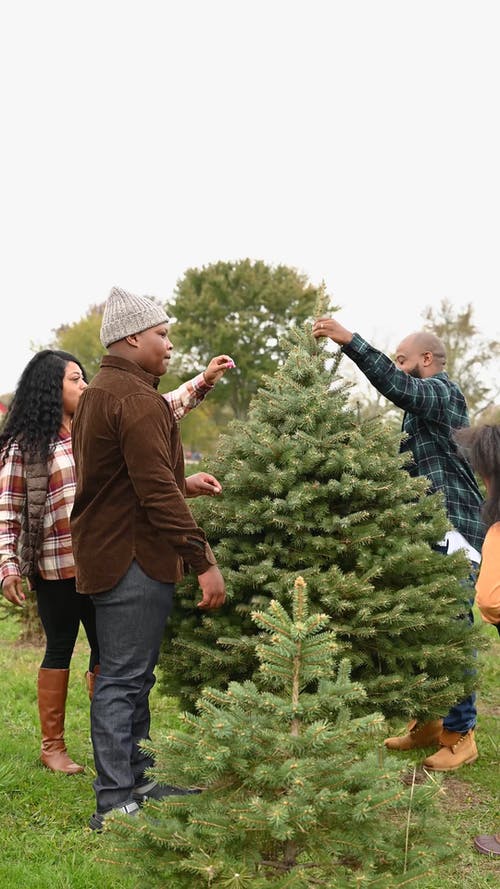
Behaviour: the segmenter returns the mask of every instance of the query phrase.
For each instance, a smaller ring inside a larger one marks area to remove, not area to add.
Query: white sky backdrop
[[[112,284],[167,299],[188,267],[247,257],[294,266],[317,285],[323,280],[342,310],[339,319],[383,349],[393,349],[404,335],[421,326],[421,311],[447,297],[458,309],[472,301],[477,325],[487,337],[500,337],[500,27],[500,2],[449,0],[303,0],[136,0],[50,0],[16,3],[3,0],[0,17],[0,71],[2,90],[0,225],[0,286],[1,302],[0,393],[11,392],[31,354],[29,343],[46,344],[58,325],[78,321],[92,305],[104,301]]]

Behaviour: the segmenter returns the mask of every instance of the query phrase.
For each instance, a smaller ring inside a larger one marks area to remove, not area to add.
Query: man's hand
[[[235,367],[235,364],[229,355],[221,355],[213,358],[203,373],[205,380],[208,385],[213,386],[219,381],[227,370]]]
[[[321,337],[327,337],[339,345],[346,345],[350,343],[354,334],[345,328],[337,320],[330,318],[321,318],[314,321],[312,332],[314,337],[317,339]]]
[[[214,496],[220,494],[222,490],[222,486],[214,476],[204,472],[199,472],[185,478],[186,490],[186,497],[191,498],[203,495]]]
[[[23,589],[23,585],[22,578],[16,575],[10,575],[5,578],[2,584],[2,592],[5,598],[14,605],[23,606],[26,598]]]
[[[198,576],[198,582],[202,591],[202,600],[196,604],[198,608],[206,610],[217,609],[223,605],[226,597],[224,580],[218,567],[213,565],[205,572]]]

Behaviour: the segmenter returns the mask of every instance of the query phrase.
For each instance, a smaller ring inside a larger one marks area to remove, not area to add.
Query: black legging
[[[74,578],[59,580],[47,580],[37,577],[36,582],[36,591],[38,611],[46,636],[46,648],[41,667],[51,669],[68,669],[78,634],[81,620],[84,627],[90,648],[89,670],[93,671],[94,667],[99,663],[99,655],[95,622],[94,606],[90,596],[77,593]]]

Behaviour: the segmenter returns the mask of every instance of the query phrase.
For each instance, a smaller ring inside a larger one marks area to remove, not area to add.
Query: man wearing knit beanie
[[[142,741],[149,738],[150,722],[149,697],[166,621],[171,611],[176,583],[182,579],[184,564],[197,574],[202,596],[197,607],[208,610],[220,607],[225,600],[224,582],[205,535],[188,508],[185,498],[213,492],[218,480],[201,472],[185,480],[180,433],[171,410],[157,390],[160,377],[166,372],[172,349],[165,310],[151,298],[133,295],[114,286],[105,305],[100,338],[107,350],[99,371],[83,394],[73,422],[72,433],[77,482],[71,525],[78,591],[94,598],[101,670],[96,677],[91,712],[91,728],[96,774],[94,785],[97,807],[89,826],[99,831],[109,810],[118,810],[134,816],[145,799],[195,791],[159,784],[145,776],[155,761],[139,747]]]
[[[168,316],[162,307],[150,298],[131,294],[117,287],[113,287],[106,302],[103,315],[100,334],[102,345],[106,348],[110,345],[130,335],[135,334],[164,323],[168,324]]]

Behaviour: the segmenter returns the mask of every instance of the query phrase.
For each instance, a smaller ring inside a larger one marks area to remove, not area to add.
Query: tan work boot
[[[458,769],[465,764],[472,764],[478,757],[477,747],[475,741],[473,728],[464,734],[453,732],[443,729],[440,739],[441,748],[438,752],[428,757],[424,760],[422,765],[429,770],[440,771],[446,771]]]
[[[403,736],[389,737],[384,740],[384,744],[388,749],[393,750],[407,751],[412,749],[433,746],[438,746],[440,737],[443,730],[443,720],[439,719],[423,723],[419,723],[415,719],[408,724],[408,733]]]

